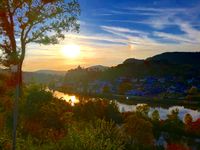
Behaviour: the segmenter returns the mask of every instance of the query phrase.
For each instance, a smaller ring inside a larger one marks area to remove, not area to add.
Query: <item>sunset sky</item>
[[[51,45],[45,46],[41,45],[31,44],[28,47],[23,69],[27,71],[32,71],[44,69],[57,70],[67,70],[75,67],[79,65],[86,67],[99,64],[107,66],[112,66],[121,63],[126,59],[131,57],[141,59],[149,57],[160,53],[172,51],[200,51],[200,0],[79,0],[81,7],[80,26],[81,24],[80,33],[77,34],[73,33],[66,34],[66,39],[57,45]],[[63,47],[68,50],[70,46],[65,45],[74,45],[80,47],[80,53],[74,57],[70,57],[63,52]]]

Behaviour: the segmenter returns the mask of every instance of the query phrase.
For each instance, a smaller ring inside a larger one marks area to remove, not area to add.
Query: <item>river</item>
[[[151,116],[151,114],[154,110],[158,110],[160,115],[160,119],[164,120],[167,118],[167,114],[168,114],[174,109],[178,109],[179,111],[179,118],[183,120],[184,120],[184,118],[185,114],[189,113],[193,118],[193,121],[198,120],[196,119],[200,118],[200,111],[196,109],[186,108],[183,106],[173,106],[166,108],[155,106],[157,107],[151,106],[150,107],[149,116]],[[84,99],[87,100],[93,100],[98,99],[96,98],[90,98],[86,97],[79,99],[79,97],[75,95],[66,94],[58,91],[54,91],[53,94],[56,97],[60,99],[62,99],[68,102],[73,106],[78,103],[82,100]],[[194,150],[199,150],[200,140],[199,138],[193,138],[181,136],[180,137],[178,141],[184,145],[187,145],[189,149]],[[145,103],[139,103],[136,105],[130,105],[119,102],[116,100],[114,100],[119,109],[120,112],[124,112],[135,111],[137,106],[139,105],[143,105]],[[162,133],[156,141],[155,139],[155,144],[158,146],[164,146],[166,149],[166,146],[169,136],[167,133]],[[99,99],[100,99],[104,100],[102,98],[97,98]],[[104,99],[107,100],[109,99]]]
[[[167,114],[168,114],[174,109],[178,109],[179,111],[179,118],[183,120],[185,115],[185,114],[189,113],[193,118],[193,121],[198,120],[196,119],[200,118],[200,111],[196,109],[186,108],[183,106],[172,106],[167,108],[159,107],[154,107],[152,106],[150,107],[149,116],[151,116],[151,114],[154,110],[158,110],[160,115],[160,119],[165,120],[167,118]],[[53,94],[55,97],[64,99],[65,100],[71,104],[73,106],[80,101],[77,95],[71,95],[63,93],[58,91],[54,91]],[[116,99],[116,103],[118,107],[120,112],[122,112],[135,111],[137,106],[142,104],[138,103],[137,105],[130,105],[119,102]],[[94,98],[88,98],[94,100],[96,99]]]

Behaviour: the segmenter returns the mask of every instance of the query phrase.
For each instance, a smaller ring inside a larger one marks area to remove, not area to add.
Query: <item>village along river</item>
[[[186,108],[183,106],[172,106],[168,108],[158,107],[150,107],[149,115],[151,115],[151,114],[154,110],[158,110],[158,111],[160,115],[160,119],[165,120],[167,118],[167,114],[168,114],[174,109],[178,109],[179,111],[179,118],[183,120],[185,114],[189,113],[192,117],[194,121],[199,118],[200,118],[200,111],[198,110]],[[56,97],[60,99],[66,100],[67,102],[71,103],[72,106],[79,102],[79,100],[78,96],[74,95],[71,95],[63,93],[58,91],[54,91],[53,94]],[[126,104],[116,101],[118,100],[115,100],[120,112],[122,112],[135,111],[137,106],[143,104],[131,105]],[[95,100],[95,98],[89,98],[87,99]]]

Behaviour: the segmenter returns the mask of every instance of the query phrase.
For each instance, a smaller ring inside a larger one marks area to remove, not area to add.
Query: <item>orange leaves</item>
[[[23,30],[25,29],[27,25],[25,24],[21,24],[20,28]]]
[[[3,148],[5,148],[2,150],[11,150],[12,146],[13,145],[9,142],[7,141],[3,144]]]
[[[184,121],[186,125],[188,125],[192,123],[193,119],[191,115],[190,114],[186,114],[184,118]]]

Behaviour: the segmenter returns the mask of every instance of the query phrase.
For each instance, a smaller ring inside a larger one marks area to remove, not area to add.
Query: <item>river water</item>
[[[150,107],[149,115],[151,115],[151,114],[154,110],[158,110],[160,115],[160,119],[165,120],[167,118],[167,114],[168,114],[174,109],[178,109],[179,111],[179,118],[183,120],[184,116],[188,113],[193,117],[193,121],[198,120],[196,119],[200,118],[200,111],[196,109],[197,110],[183,107],[185,106],[172,106],[167,108],[159,107]],[[63,99],[72,104],[70,105],[74,106],[77,103],[79,103],[79,98],[75,95],[71,95],[63,93],[58,91],[54,91],[53,94],[55,97]],[[120,112],[122,112],[135,111],[137,106],[142,104],[132,105],[130,105],[122,103],[121,103],[116,100],[116,103],[118,107]],[[91,98],[89,99],[95,100],[95,98]]]

